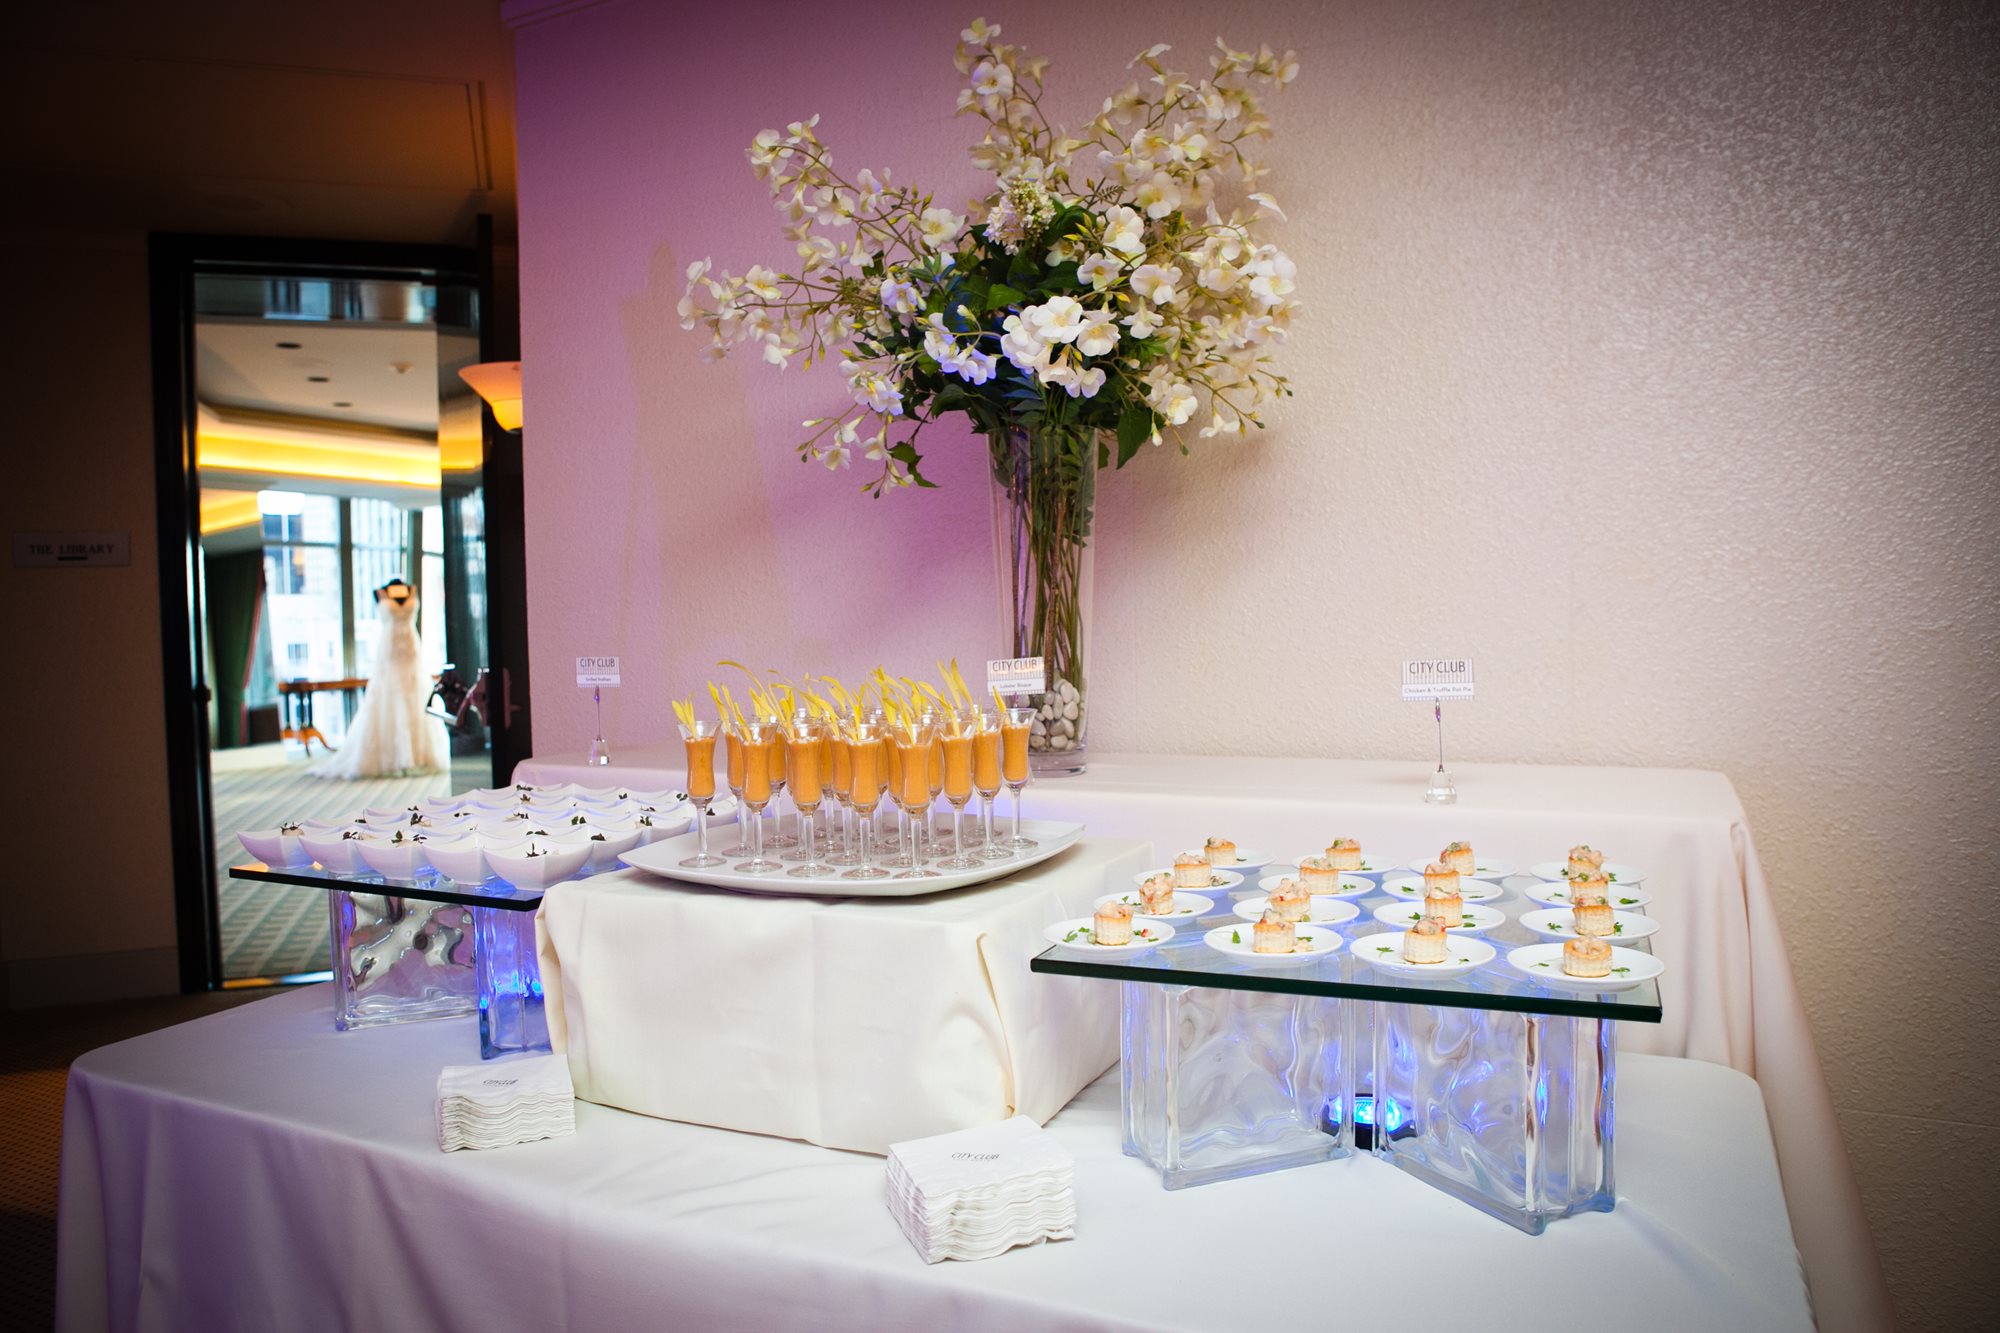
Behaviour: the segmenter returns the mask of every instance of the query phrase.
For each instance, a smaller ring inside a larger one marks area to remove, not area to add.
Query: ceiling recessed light
[[[309,383],[325,383],[330,382],[329,377],[325,376],[316,375],[307,377]]]
[[[278,349],[285,350],[301,350],[302,344],[292,341],[281,341],[274,344]]]
[[[344,401],[333,402],[332,406],[336,408],[351,408],[353,403]]]

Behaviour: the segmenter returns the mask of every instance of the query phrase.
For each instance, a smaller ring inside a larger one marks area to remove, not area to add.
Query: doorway
[[[328,965],[325,896],[319,891],[233,880],[227,868],[246,859],[235,834],[307,819],[335,820],[502,781],[528,749],[525,713],[509,706],[524,678],[502,646],[523,644],[518,439],[499,431],[458,370],[511,354],[511,321],[497,296],[489,245],[470,250],[156,236],[153,250],[163,591],[181,972],[184,991],[318,978]]]

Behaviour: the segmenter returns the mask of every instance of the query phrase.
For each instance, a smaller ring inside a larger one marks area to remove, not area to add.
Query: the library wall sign
[[[132,564],[129,532],[96,532],[18,533],[14,535],[14,562],[17,567],[123,567]]]

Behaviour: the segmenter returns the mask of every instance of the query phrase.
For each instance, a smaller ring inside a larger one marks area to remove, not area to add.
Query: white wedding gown
[[[417,599],[414,594],[400,602],[384,596],[377,601],[379,629],[374,667],[342,748],[311,767],[312,776],[333,779],[368,778],[442,772],[449,768],[449,743],[445,723],[425,710],[430,685],[415,624]]]

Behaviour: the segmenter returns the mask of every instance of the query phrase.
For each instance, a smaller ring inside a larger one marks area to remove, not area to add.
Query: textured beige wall
[[[1285,359],[1299,394],[1253,442],[1139,461],[1103,485],[1095,743],[1110,748],[1422,758],[1428,717],[1392,701],[1395,661],[1415,651],[1467,651],[1479,660],[1482,696],[1451,719],[1453,750],[1466,759],[1701,766],[1727,771],[1748,805],[1905,1324],[1942,1329],[2000,1302],[1990,1257],[2000,1245],[2000,1069],[1981,1040],[2000,1018],[1986,974],[1998,931],[1976,897],[1995,880],[1995,632],[2000,629],[2000,279],[1995,216],[1996,25],[1989,6],[1259,1],[1228,7],[1228,38],[1298,48],[1305,72],[1278,107],[1272,179],[1309,306]],[[718,656],[836,671],[996,650],[985,498],[973,448],[938,452],[939,491],[874,503],[790,455],[797,424],[840,399],[837,377],[702,363],[672,316],[683,264],[706,253],[734,269],[784,251],[740,148],[757,129],[816,111],[838,158],[970,194],[949,46],[972,11],[882,4],[833,8],[608,5],[518,32],[536,734],[543,752],[582,748],[591,733],[587,697],[562,686],[577,653],[623,653],[626,685],[606,706],[613,740],[664,736],[669,692],[695,688]],[[1121,3],[988,4],[1008,36],[1054,56],[1052,112],[1080,120],[1152,40],[1197,60],[1223,10]],[[1222,620],[1241,628],[1183,648],[1182,630]],[[1942,940],[1927,903],[1969,911]]]
[[[48,994],[75,994],[74,983],[95,997],[173,988],[174,931],[161,670],[145,240],[140,235],[92,240],[16,233],[6,250],[16,258],[0,327],[0,365],[5,365],[6,473],[0,505],[11,548],[4,571],[6,717],[8,722],[7,818],[34,832],[9,840],[7,875],[0,883],[0,934],[10,972],[58,987]],[[17,570],[11,562],[12,533],[50,530],[120,531],[131,537],[130,568]],[[64,978],[53,960],[108,953],[125,959],[91,959],[88,978]],[[119,966],[135,969],[129,977],[101,974]]]

